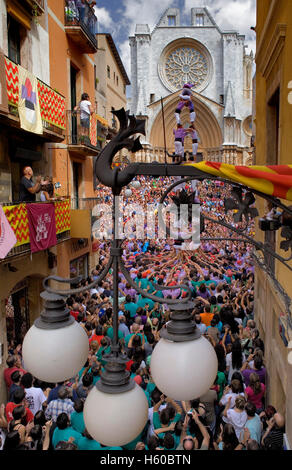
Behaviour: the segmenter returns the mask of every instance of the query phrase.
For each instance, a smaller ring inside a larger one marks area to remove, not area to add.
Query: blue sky
[[[99,22],[99,32],[106,32],[111,33],[118,49],[130,79],[130,57],[129,36],[134,34],[136,23],[145,23],[149,24],[151,31],[159,20],[164,11],[169,7],[179,7],[181,11],[183,24],[189,24],[190,12],[192,7],[205,6],[207,7],[218,25],[223,30],[235,30],[242,34],[246,34],[246,43],[248,46],[248,52],[251,48],[255,53],[255,32],[250,30],[250,26],[255,26],[256,22],[256,0],[146,0],[96,0],[96,12]]]

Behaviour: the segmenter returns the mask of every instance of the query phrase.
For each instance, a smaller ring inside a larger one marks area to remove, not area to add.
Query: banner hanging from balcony
[[[13,230],[10,225],[1,206],[0,207],[0,259],[4,259],[9,252],[12,248],[13,248],[17,241],[16,237]]]
[[[6,89],[6,84],[5,63],[5,58],[3,53],[1,49],[0,50],[0,111],[5,112],[3,113],[8,113],[8,99]]]
[[[93,113],[90,117],[90,141],[92,146],[96,147],[97,143],[97,122],[96,115]]]
[[[8,221],[16,237],[16,245],[14,246],[19,246],[30,243],[30,239],[27,208],[27,203],[21,203],[21,204],[9,206],[3,206],[3,210]],[[71,222],[70,211],[70,199],[59,201],[54,202],[55,211],[56,231],[57,235],[61,233],[66,231],[70,231]]]
[[[38,134],[43,134],[43,128],[38,95],[38,82],[36,77],[28,71],[19,65],[18,66],[19,94],[18,105],[18,109],[20,120],[21,128],[27,131],[32,132]]]
[[[27,209],[29,230],[31,250],[32,253],[44,250],[56,245],[57,243],[56,229],[55,214],[55,209],[54,204],[27,204]]]

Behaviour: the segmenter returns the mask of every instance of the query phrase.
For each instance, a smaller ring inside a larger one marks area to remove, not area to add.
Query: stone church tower
[[[176,125],[174,113],[180,92],[184,83],[191,82],[196,85],[192,88],[193,100],[197,116],[195,124],[199,137],[199,148],[198,153],[203,160],[222,161],[228,163],[251,164],[252,106],[252,80],[253,54],[247,55],[245,51],[244,36],[234,31],[221,31],[207,8],[191,8],[191,24],[187,26],[181,24],[180,11],[175,8],[168,8],[152,31],[147,24],[137,24],[135,35],[129,38],[131,51],[131,73],[132,93],[130,103],[130,112],[146,120],[147,135],[144,141],[144,149],[135,158],[141,161],[163,160],[164,156],[164,127],[165,125],[166,147],[171,154],[174,150],[173,129]],[[188,112],[185,108],[181,115],[182,123],[186,126],[190,121]],[[191,150],[191,141],[187,137],[184,150]]]

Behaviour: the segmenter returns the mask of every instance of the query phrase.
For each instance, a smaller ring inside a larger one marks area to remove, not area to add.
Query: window
[[[155,94],[151,93],[150,96],[150,103],[153,103],[155,100]]]
[[[196,25],[199,26],[203,26],[204,24],[204,15],[202,14],[197,14],[196,17]]]
[[[98,81],[97,76],[97,69],[95,64],[94,66],[94,85],[96,90],[97,88]]]
[[[278,88],[268,102],[267,106],[266,125],[266,143],[267,165],[278,165],[279,141],[279,136],[280,114],[280,88]]]
[[[124,93],[126,96],[126,85],[124,85]]]
[[[110,78],[110,68],[111,67],[107,66],[107,77]]]
[[[117,128],[117,124],[116,119],[114,114],[112,114],[112,128],[116,129]],[[111,107],[111,111],[114,111],[114,109],[115,108]]]
[[[174,16],[168,16],[168,26],[175,26],[176,24],[176,17]]]
[[[119,86],[119,80],[118,75],[116,78],[117,86]]]
[[[20,24],[13,19],[10,15],[7,15],[7,19],[8,39],[8,55],[9,59],[10,59],[18,64],[20,64]]]

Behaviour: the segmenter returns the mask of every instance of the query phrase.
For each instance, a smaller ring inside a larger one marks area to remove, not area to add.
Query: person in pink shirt
[[[262,382],[261,384],[258,374],[254,373],[253,372],[250,376],[249,386],[245,388],[245,395],[247,400],[255,405],[257,409],[257,413],[261,412],[263,409],[263,399],[265,392],[266,387]]]

